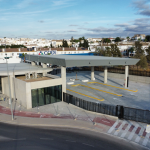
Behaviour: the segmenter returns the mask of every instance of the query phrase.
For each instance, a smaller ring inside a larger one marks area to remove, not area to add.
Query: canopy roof
[[[97,56],[86,56],[68,55],[30,55],[26,54],[26,58],[30,61],[34,61],[38,62],[47,63],[55,65],[67,67],[82,66],[107,66],[124,65],[135,65],[139,60],[140,59],[126,58],[111,57]]]
[[[8,67],[9,75],[14,75],[12,74],[17,75],[28,73],[30,72],[30,73],[34,72],[41,73],[44,71],[48,72],[53,70],[50,68],[44,68],[37,66],[32,66],[31,64],[23,63],[11,63],[13,64],[8,64]],[[0,66],[0,76],[7,76],[7,64],[5,63],[1,63]]]

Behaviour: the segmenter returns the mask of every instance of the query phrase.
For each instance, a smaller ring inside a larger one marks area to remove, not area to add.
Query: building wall
[[[22,106],[27,107],[27,99],[28,95],[26,94],[28,94],[26,88],[27,90],[26,86],[27,88],[26,83],[27,82],[17,79],[16,77],[14,81],[15,81],[15,90],[17,101],[17,102],[21,104]]]
[[[30,82],[31,86],[31,89],[35,89],[47,87],[59,85],[62,85],[62,78],[58,78],[60,79],[54,79],[46,80],[35,82]]]
[[[2,93],[9,97],[9,90],[8,77],[2,77]]]

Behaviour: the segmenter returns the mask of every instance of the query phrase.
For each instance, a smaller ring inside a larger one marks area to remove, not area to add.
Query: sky
[[[83,37],[90,38],[95,38],[118,37],[116,36],[123,37],[132,36],[135,34],[143,34],[150,35],[150,0],[0,0],[0,37],[16,38],[35,38],[58,39],[69,39],[73,36],[75,38]]]

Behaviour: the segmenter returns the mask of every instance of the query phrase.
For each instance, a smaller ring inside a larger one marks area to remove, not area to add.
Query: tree
[[[104,50],[100,48],[96,48],[94,55],[101,56],[105,56],[105,50]]]
[[[115,42],[120,42],[121,41],[120,37],[116,37],[115,40]]]
[[[106,49],[105,52],[105,56],[112,57],[111,48],[109,47],[104,48]]]
[[[142,67],[140,68],[145,68],[143,69],[147,68],[148,64],[147,65],[147,60],[145,56],[144,51],[142,48],[142,43],[141,45],[140,41],[136,41],[135,44],[135,56],[133,57],[140,59],[140,61],[135,65]]]
[[[127,38],[126,36],[127,41],[131,40],[130,39],[129,35]]]
[[[130,52],[132,54],[134,51],[134,47],[132,47],[128,49],[128,57]]]
[[[51,48],[53,48],[52,43],[50,45]]]
[[[69,47],[67,41],[63,39],[62,43],[62,47]]]
[[[116,44],[111,44],[111,52],[113,57],[122,57],[121,53],[119,49]]]
[[[148,41],[146,42],[150,42],[150,35],[147,35],[145,39]]]
[[[24,63],[25,61],[25,55],[28,53],[22,53],[22,55],[20,57],[24,59]]]
[[[79,38],[80,44],[79,42],[79,47],[81,47],[88,48],[89,46],[88,39],[87,41],[84,37],[80,37],[82,38]]]
[[[146,59],[147,57],[147,59],[150,63],[150,45],[146,50],[147,54]]]
[[[139,66],[144,69],[147,69],[148,67],[148,65],[146,57],[144,55],[140,57],[140,61]]]
[[[103,43],[107,43],[108,46],[108,43],[111,43],[111,40],[107,38],[104,38],[103,41]]]

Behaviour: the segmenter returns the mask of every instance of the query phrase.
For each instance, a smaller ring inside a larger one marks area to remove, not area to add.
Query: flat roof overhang
[[[39,73],[48,72],[54,70],[51,68],[44,68],[37,66],[32,66],[31,64],[23,63],[17,63],[9,64],[8,62],[8,67],[9,75],[22,75],[22,74],[35,72]],[[5,63],[1,64],[0,65],[0,76],[7,76],[7,64]]]
[[[26,54],[26,59],[28,59],[30,61],[38,62],[47,63],[60,66],[66,67],[83,66],[108,66],[129,65],[134,65],[141,59],[125,58],[113,57],[95,56],[84,56],[66,55],[34,55],[30,55]]]

